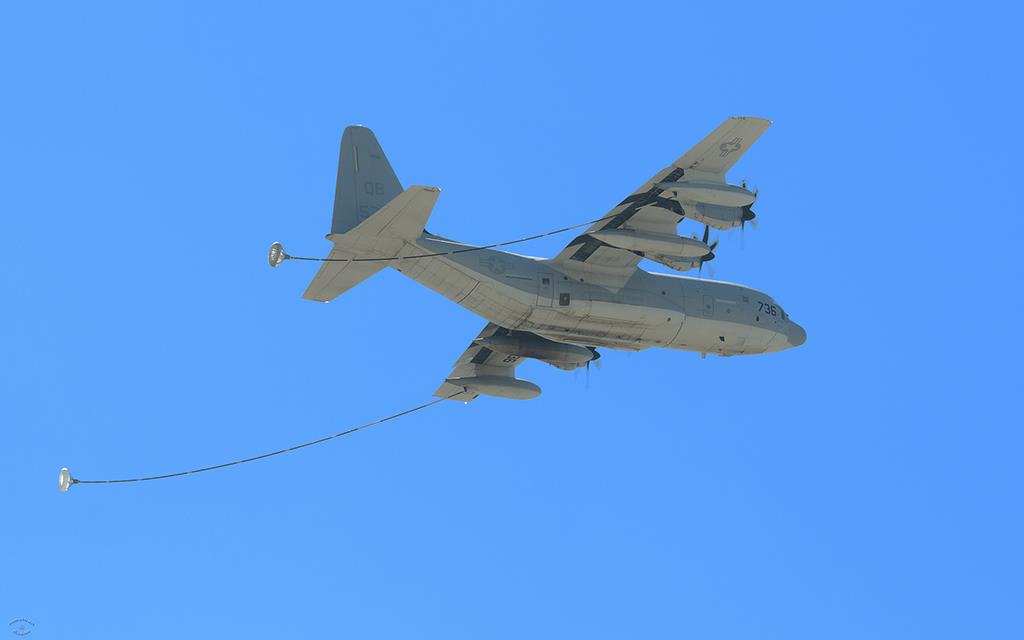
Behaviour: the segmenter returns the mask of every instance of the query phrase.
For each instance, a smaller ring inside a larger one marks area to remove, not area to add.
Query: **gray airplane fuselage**
[[[805,343],[805,330],[794,322],[769,295],[741,285],[674,275],[652,273],[638,269],[628,275],[573,268],[550,261],[486,248],[462,253],[397,261],[390,266],[465,308],[504,328],[531,332],[559,342],[632,351],[661,347],[727,356],[781,351]],[[427,233],[400,253],[404,256],[455,251],[471,247]]]

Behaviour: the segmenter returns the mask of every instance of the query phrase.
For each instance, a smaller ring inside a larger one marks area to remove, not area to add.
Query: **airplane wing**
[[[479,394],[448,382],[447,379],[477,376],[491,376],[514,377],[515,367],[523,360],[518,356],[502,354],[478,344],[474,340],[456,362],[454,368],[444,383],[434,392],[433,396],[468,402],[476,398]],[[489,322],[476,338],[478,339],[509,332],[508,330]]]
[[[724,182],[724,175],[767,129],[772,123],[769,119],[749,117],[730,117],[711,133],[675,162],[673,166],[684,170],[690,175],[698,172],[702,181]]]
[[[659,184],[667,182],[684,182],[690,180],[725,183],[725,174],[770,125],[772,121],[754,117],[730,117],[711,133],[671,165],[661,170],[610,211],[603,220],[594,224],[583,234],[575,238],[552,261],[568,265],[585,265],[631,273],[642,258],[634,252],[614,247],[588,235],[593,231],[626,227],[656,233],[675,234],[677,225],[685,213],[679,201],[664,196]]]

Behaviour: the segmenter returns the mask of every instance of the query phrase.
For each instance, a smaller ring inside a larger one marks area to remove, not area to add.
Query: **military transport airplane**
[[[714,246],[707,243],[709,227],[727,231],[753,219],[754,192],[725,182],[725,173],[772,123],[767,119],[733,116],[670,166],[657,173],[552,259],[533,258],[493,249],[479,250],[424,230],[440,190],[426,185],[403,189],[371,129],[359,126],[347,127],[342,137],[331,232],[326,237],[335,245],[302,297],[316,301],[329,302],[388,265],[489,321],[433,395],[465,401],[484,395],[525,400],[541,394],[538,385],[516,378],[513,370],[525,358],[534,358],[565,370],[574,370],[600,357],[597,347],[633,351],[659,347],[726,356],[782,351],[805,343],[806,334],[770,295],[741,285],[644,271],[637,264],[645,258],[681,272],[698,267],[714,257]],[[678,236],[676,227],[685,216],[705,225],[703,240]],[[276,242],[269,255],[272,267],[289,257]],[[425,254],[443,254],[416,259],[391,259]]]

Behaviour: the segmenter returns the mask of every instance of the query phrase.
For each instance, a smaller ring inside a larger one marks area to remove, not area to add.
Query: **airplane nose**
[[[797,347],[805,343],[807,336],[805,329],[794,322],[791,322],[787,334],[787,340],[792,347]]]

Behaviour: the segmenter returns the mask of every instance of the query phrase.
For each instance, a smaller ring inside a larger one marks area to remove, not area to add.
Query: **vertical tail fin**
[[[341,141],[331,232],[336,235],[346,233],[368,218],[403,191],[402,187],[374,134],[368,127],[350,126],[345,129]]]
[[[372,130],[361,126],[350,126],[345,129],[341,142],[331,233],[327,236],[334,244],[328,261],[324,262],[303,295],[306,299],[326,302],[335,298],[387,266],[386,262],[376,260],[397,255],[407,243],[419,237],[440,192],[434,187],[415,186],[404,192]],[[375,261],[354,261],[358,257],[374,257]]]

